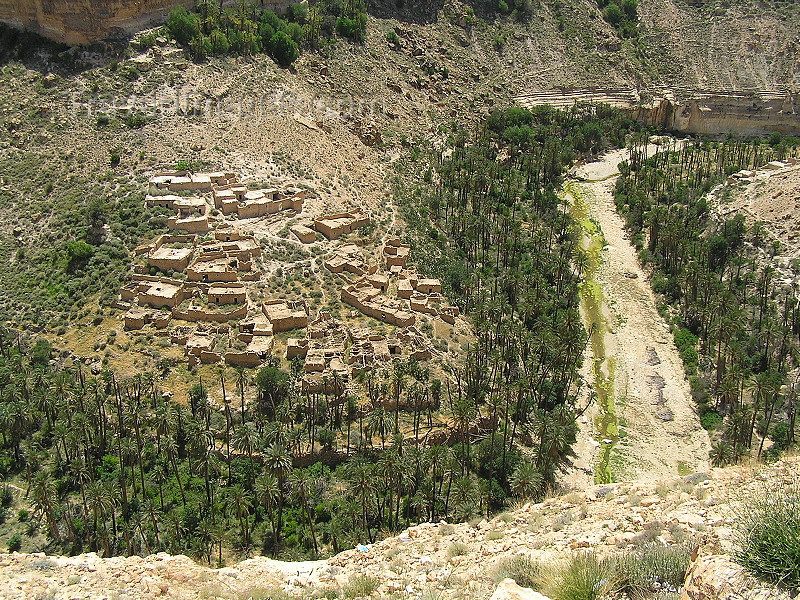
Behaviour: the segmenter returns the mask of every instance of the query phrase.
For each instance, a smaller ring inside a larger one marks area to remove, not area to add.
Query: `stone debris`
[[[489,600],[548,600],[550,599],[537,592],[529,588],[519,586],[513,579],[507,578],[500,582],[497,588]]]
[[[791,596],[786,592],[764,584],[747,575],[741,566],[731,561],[730,557],[723,555],[708,555],[699,557],[691,564],[680,600],[790,600]]]

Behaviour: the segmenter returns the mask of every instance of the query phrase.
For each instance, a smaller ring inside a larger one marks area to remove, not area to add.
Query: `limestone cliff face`
[[[169,11],[181,5],[189,7],[195,3],[190,0],[0,0],[0,20],[30,30],[57,41],[71,45],[86,44],[132,32],[136,30],[165,20]]]
[[[769,95],[726,93],[702,93],[681,101],[663,98],[655,100],[650,106],[639,106],[629,109],[633,116],[638,120],[670,130],[688,133],[713,136],[734,133],[740,135],[764,135],[774,132],[785,134],[796,134],[800,128],[800,98],[797,94]]]
[[[165,22],[170,11],[179,6],[190,8],[196,4],[196,0],[0,0],[0,21],[38,33],[53,40],[71,45],[82,45],[132,33],[138,30]],[[268,0],[259,4],[278,10],[288,3],[282,0]]]

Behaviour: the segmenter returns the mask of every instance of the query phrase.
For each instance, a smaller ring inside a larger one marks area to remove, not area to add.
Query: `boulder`
[[[697,557],[689,567],[680,600],[787,600],[791,598],[789,594],[759,581],[747,574],[741,566],[735,563],[726,555],[706,555]]]
[[[500,582],[497,587],[490,600],[549,600],[548,598],[529,588],[519,586],[513,579],[507,578]]]

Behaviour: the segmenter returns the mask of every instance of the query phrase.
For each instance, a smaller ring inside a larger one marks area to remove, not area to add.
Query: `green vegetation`
[[[597,5],[602,11],[603,19],[615,28],[619,36],[623,38],[638,38],[638,0],[622,0],[619,2],[616,0],[597,0]]]
[[[3,293],[0,297],[0,320],[23,326],[47,327],[54,330],[84,316],[90,310],[85,306],[97,298],[102,306],[108,306],[114,301],[130,262],[129,251],[146,239],[164,230],[163,221],[151,218],[163,213],[162,209],[149,209],[144,202],[141,186],[126,177],[115,177],[111,171],[94,179],[75,174],[82,158],[69,154],[49,156],[36,152],[10,148],[0,162],[6,185],[0,191],[0,207],[13,216],[12,226],[18,231],[15,236],[4,236],[0,242],[0,260],[3,264]]]
[[[737,516],[738,534],[738,547],[733,557],[756,577],[774,584],[779,584],[796,594],[800,591],[800,488],[796,485],[777,489],[765,490],[759,495],[745,499],[742,508]]]
[[[542,573],[542,592],[554,600],[596,600],[605,596],[615,589],[614,566],[611,560],[602,560],[592,552],[581,552],[574,555],[564,564],[544,569]]]
[[[166,25],[167,30],[178,43],[187,48],[195,60],[201,61],[212,55],[249,55],[266,52],[282,67],[289,67],[299,56],[301,47],[315,48],[332,39],[335,34],[355,42],[363,42],[366,36],[367,16],[363,0],[323,0],[312,5],[296,4],[290,7],[284,20],[271,11],[260,9],[255,3],[241,2],[233,8],[222,9],[219,3],[209,0],[201,0],[198,4],[196,13],[179,7],[171,11]]]
[[[350,580],[342,589],[343,597],[348,599],[366,597],[370,596],[377,588],[380,583],[379,579],[375,577],[366,575],[357,575]]]
[[[145,373],[121,382],[108,370],[94,378],[76,366],[52,363],[50,346],[5,330],[0,337],[0,476],[24,478],[34,506],[32,527],[41,526],[54,551],[72,553],[91,550],[107,555],[156,552],[187,553],[210,563],[222,561],[226,552],[260,552],[287,557],[315,557],[374,540],[381,530],[396,530],[419,521],[462,520],[503,508],[513,498],[540,499],[570,455],[576,432],[575,396],[585,335],[578,313],[578,278],[572,266],[576,240],[573,223],[555,192],[565,168],[576,157],[622,143],[633,125],[615,111],[575,109],[571,112],[511,110],[494,114],[471,141],[466,132],[454,130],[452,155],[435,157],[435,171],[402,200],[406,213],[417,200],[413,234],[423,238],[418,255],[425,272],[441,276],[452,298],[476,321],[476,337],[463,364],[441,379],[413,360],[394,362],[390,369],[364,375],[364,397],[350,396],[341,379],[327,379],[321,393],[300,394],[298,363],[287,373],[268,363],[253,379],[239,369],[220,410],[213,408],[206,385],[199,380],[190,388],[185,407],[164,398],[153,376]],[[147,223],[141,195],[77,205],[84,228],[73,227],[60,255],[63,281],[80,280],[109,242],[105,224],[110,213]],[[128,231],[112,221],[111,234],[132,239],[139,230]],[[244,391],[252,384],[258,392],[249,406]],[[131,202],[130,214],[120,215],[123,200]],[[119,282],[104,284],[115,293]],[[70,210],[66,202],[53,211]]]
[[[616,584],[617,589],[623,591],[631,598],[645,598],[650,594],[656,594],[660,592],[677,592],[683,584],[694,547],[690,545],[664,546],[659,541],[645,545],[630,553],[622,555],[619,559],[615,560]]]
[[[499,565],[494,577],[497,582],[507,578],[511,578],[519,585],[523,587],[538,588],[541,567],[540,563],[531,558],[529,555],[521,554],[504,559]]]
[[[600,227],[594,220],[587,218],[587,206],[583,191],[579,185],[568,183],[564,186],[564,191],[571,199],[570,212],[576,222],[577,230],[583,241],[578,245],[576,260],[584,279],[580,287],[580,295],[585,315],[589,324],[589,340],[592,350],[592,373],[594,381],[593,389],[599,411],[595,418],[596,439],[602,444],[600,458],[595,468],[595,479],[597,483],[612,483],[615,479],[612,469],[612,454],[619,436],[619,428],[616,415],[615,384],[615,358],[606,356],[605,333],[609,328],[605,314],[605,299],[602,286],[597,278],[603,262],[603,249],[607,242]]]
[[[555,600],[595,600],[608,597],[621,597],[645,600],[649,598],[663,598],[665,594],[677,594],[684,581],[695,544],[665,546],[660,543],[648,543],[641,547],[610,558],[601,559],[593,552],[587,551],[575,553],[563,562],[543,563],[533,560],[529,555],[517,555],[503,560],[499,565],[494,577],[496,582],[510,577],[519,585],[532,588]]]
[[[14,534],[8,541],[7,548],[8,546],[8,552],[12,552],[19,551],[21,547],[21,536],[18,534]]]
[[[633,148],[632,161],[622,163],[615,198],[643,262],[653,267],[652,288],[669,303],[675,317],[674,339],[687,368],[703,422],[708,429],[716,428],[721,417],[724,421],[720,439],[715,442],[711,457],[716,464],[726,464],[751,451],[761,457],[766,437],[778,426],[781,440],[775,451],[795,443],[796,390],[794,385],[785,386],[788,373],[795,367],[800,328],[800,310],[795,290],[781,282],[781,274],[772,263],[761,258],[765,246],[759,225],[748,229],[742,214],[723,219],[710,214],[706,194],[729,175],[743,169],[756,168],[771,160],[785,158],[799,143],[791,138],[773,138],[774,145],[758,140],[697,141],[669,147],[654,155],[648,152],[644,136]]]

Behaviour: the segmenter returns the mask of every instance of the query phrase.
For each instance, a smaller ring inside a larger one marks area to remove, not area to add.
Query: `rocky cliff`
[[[714,92],[657,90],[640,92],[634,89],[562,89],[557,91],[518,96],[516,100],[527,109],[539,105],[547,105],[562,109],[579,102],[605,103],[626,111],[634,118],[646,124],[659,127],[665,130],[691,134],[717,136],[731,134],[743,136],[762,136],[776,132],[787,135],[797,135],[800,131],[800,94],[795,93],[722,91]],[[648,101],[642,96],[650,96]]]
[[[673,97],[661,97],[646,105],[635,106],[628,110],[639,120],[669,130],[701,135],[720,135],[733,134],[747,136],[767,135],[774,132],[795,135],[800,131],[800,97],[796,94],[769,94],[725,92],[711,93],[696,93],[683,100],[677,100]]]
[[[141,29],[164,22],[169,12],[178,6],[193,7],[197,0],[136,0],[132,1],[116,0],[0,0],[0,21],[35,32],[56,41],[71,45],[84,45],[110,38],[128,35]],[[285,0],[270,0],[259,4],[279,9],[288,4]],[[227,0],[225,4],[234,2]]]

